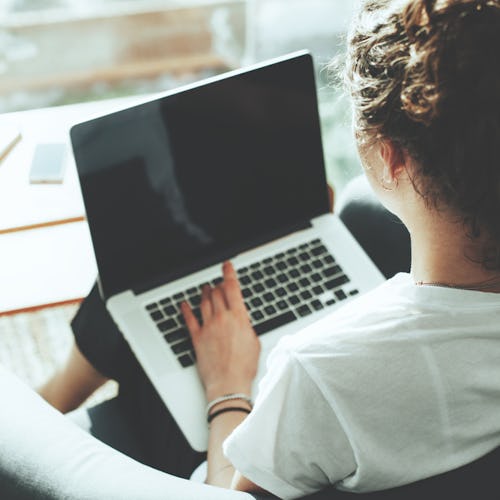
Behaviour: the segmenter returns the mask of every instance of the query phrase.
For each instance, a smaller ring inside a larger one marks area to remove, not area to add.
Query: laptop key
[[[172,345],[171,347],[173,352],[177,354],[191,350],[193,348],[192,343],[190,338],[188,339],[183,341]]]
[[[263,299],[267,302],[273,302],[275,299],[275,297],[273,293],[271,292],[269,292],[263,295]]]
[[[164,336],[165,340],[170,344],[181,340],[188,339],[189,337],[188,329],[182,328],[175,331],[169,333]]]
[[[308,245],[308,243],[305,243],[298,246],[299,250],[302,250],[307,249]]]
[[[146,309],[149,311],[152,311],[158,309],[158,304],[156,303],[153,303],[146,305]]]
[[[354,296],[358,294],[359,294],[359,290],[355,289],[353,290],[349,293],[350,296]]]
[[[163,313],[161,311],[157,310],[154,311],[150,313],[150,315],[153,320],[153,321],[157,322],[163,319],[164,317]]]
[[[279,274],[277,277],[278,282],[281,283],[285,283],[289,281],[289,277],[284,274]]]
[[[299,288],[297,284],[292,282],[285,287],[287,288],[289,292],[295,292],[299,290]]]
[[[264,276],[261,271],[256,271],[251,274],[253,280],[258,281],[262,280]]]
[[[256,293],[261,293],[265,290],[264,286],[260,283],[258,283],[252,286],[253,290]]]
[[[307,290],[300,292],[300,296],[301,296],[303,300],[308,300],[312,298],[312,294]]]
[[[323,284],[325,288],[329,289],[330,290],[337,287],[341,286],[349,282],[350,281],[348,277],[344,275],[341,275],[341,276],[328,281]]]
[[[253,308],[254,307],[259,307],[263,305],[263,301],[259,297],[255,297],[250,301]]]
[[[167,297],[167,298],[162,299],[159,301],[160,305],[164,305],[169,304],[172,302],[172,298],[171,297]]]
[[[189,354],[185,354],[177,358],[182,366],[187,368],[188,367],[194,365],[194,361]]]
[[[289,273],[291,277],[295,279],[296,278],[300,277],[300,274],[298,270],[296,269],[291,269]]]
[[[268,266],[263,269],[263,270],[266,275],[271,276],[276,273],[276,271],[273,266]]]
[[[312,288],[312,292],[316,295],[321,295],[323,294],[325,290],[324,289],[321,285],[318,285]]]
[[[222,277],[218,277],[214,279],[213,279],[211,283],[214,285],[212,286],[216,286],[223,282],[223,278]]]
[[[187,290],[187,294],[192,295],[193,295],[197,294],[198,290],[197,287],[192,287]]]
[[[171,305],[169,305],[165,307],[164,306],[163,311],[164,313],[167,317],[175,315],[177,311],[175,307]]]
[[[340,300],[344,300],[348,297],[342,289],[335,291],[336,298]]]
[[[283,297],[287,295],[286,289],[282,287],[278,287],[274,292],[278,297]]]
[[[271,278],[269,279],[267,279],[264,283],[267,289],[268,288],[274,288],[277,284],[275,280]]]
[[[266,313],[266,314],[271,316],[272,315],[276,314],[277,311],[273,305],[269,305],[264,308],[264,310]]]
[[[293,311],[288,311],[265,321],[254,326],[254,329],[257,335],[261,335],[275,329],[285,325],[297,319],[297,318]]]
[[[251,283],[251,279],[247,276],[242,276],[240,279],[240,284],[244,286],[249,285]]]
[[[338,266],[333,266],[323,270],[322,273],[325,277],[330,277],[335,275],[341,272],[342,271],[340,267]]]
[[[170,330],[172,330],[178,326],[178,323],[173,319],[168,319],[157,324],[158,329],[162,332],[166,332]]]
[[[287,259],[287,264],[290,266],[295,266],[299,264],[299,262],[297,258],[295,257],[289,257],[291,258]]]
[[[315,260],[311,262],[312,266],[316,269],[321,269],[323,266],[324,265],[322,261],[318,259]]]
[[[303,264],[305,265],[300,266],[300,271],[305,274],[307,274],[311,273],[312,269],[310,265],[308,264]]]
[[[307,278],[303,278],[299,280],[299,282],[300,286],[304,288],[310,285],[311,283],[309,279]]]
[[[307,252],[303,252],[299,254],[299,257],[302,261],[306,261],[311,259],[311,257],[309,253]]]
[[[313,273],[310,277],[310,279],[314,282],[319,282],[323,280],[322,276],[318,273]]]
[[[328,264],[332,264],[335,263],[335,259],[330,255],[326,255],[323,259],[324,263],[328,265]]]
[[[193,308],[192,311],[197,320],[201,323],[202,320],[202,316],[200,308]]]
[[[315,301],[311,302],[311,306],[317,311],[318,311],[324,308],[323,304],[318,300],[313,300]]]
[[[315,256],[324,255],[322,254],[328,253],[328,252],[327,248],[323,245],[321,245],[311,249],[311,253]]]
[[[285,270],[287,266],[286,265],[285,263],[281,261],[281,262],[276,263],[276,268],[277,266],[278,270],[283,271]]]
[[[195,307],[200,305],[201,303],[201,297],[200,295],[196,295],[190,297],[189,301],[191,305],[191,306]]]
[[[300,299],[295,295],[293,295],[289,297],[288,300],[292,305],[296,305],[300,303]]]
[[[251,316],[254,321],[259,321],[263,319],[264,318],[264,314],[260,311],[258,310],[251,312]]]
[[[184,298],[184,294],[185,293],[181,292],[176,294],[173,296],[173,299],[177,301],[185,299]]]
[[[306,316],[312,313],[311,308],[310,310],[309,306],[304,304],[297,309],[298,314],[302,317]]]
[[[242,294],[243,298],[249,298],[254,295],[253,294],[252,290],[249,288],[245,288],[242,290]]]
[[[279,310],[285,310],[289,308],[288,304],[284,300],[280,300],[276,305],[277,306]]]

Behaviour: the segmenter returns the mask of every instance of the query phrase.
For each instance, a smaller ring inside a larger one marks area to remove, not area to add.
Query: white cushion
[[[248,500],[254,498],[249,494],[220,489],[189,481],[165,474],[143,465],[116,451],[89,435],[54,409],[18,379],[0,366],[0,494],[1,498],[17,499],[30,498],[103,500],[147,500],[151,499],[216,500]]]

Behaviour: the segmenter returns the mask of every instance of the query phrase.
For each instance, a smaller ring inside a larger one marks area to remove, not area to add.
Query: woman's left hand
[[[208,285],[203,289],[201,306],[202,326],[198,321],[187,303],[182,303],[182,310],[186,323],[191,335],[197,359],[197,367],[206,391],[207,399],[210,401],[225,394],[242,392],[247,394],[251,394],[251,385],[256,375],[260,351],[260,342],[253,329],[243,299],[237,275],[231,263],[226,261],[223,266],[223,273],[224,281],[213,289]]]

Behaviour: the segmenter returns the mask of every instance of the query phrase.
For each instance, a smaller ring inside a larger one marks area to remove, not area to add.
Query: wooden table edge
[[[85,216],[80,216],[63,219],[45,222],[37,223],[9,228],[0,229],[0,235],[36,229],[56,226],[66,224],[85,221],[86,220]]]

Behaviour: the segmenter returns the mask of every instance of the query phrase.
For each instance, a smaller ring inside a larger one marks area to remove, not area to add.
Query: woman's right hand
[[[198,321],[187,303],[182,303],[182,310],[186,323],[191,335],[197,359],[197,367],[206,391],[207,400],[212,400],[225,394],[242,392],[250,395],[252,384],[257,372],[260,350],[260,342],[251,324],[248,312],[245,306],[236,272],[229,261],[223,264],[223,274],[224,280],[221,284],[214,288],[207,286],[203,289],[201,306],[202,326]]]

